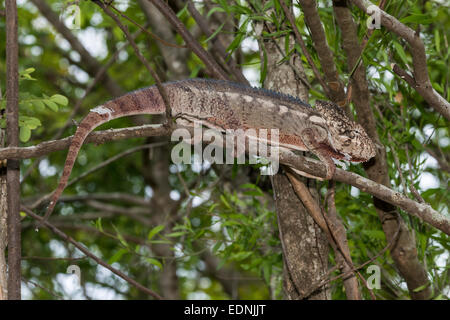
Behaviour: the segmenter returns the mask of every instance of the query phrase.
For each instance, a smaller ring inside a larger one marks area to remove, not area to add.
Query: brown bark
[[[7,195],[6,172],[6,168],[0,163],[0,300],[7,300],[7,263],[6,258],[7,236]],[[0,135],[3,133],[2,129]]]
[[[20,162],[16,159],[8,159],[7,164],[7,188],[8,228],[8,299],[13,300],[21,300],[21,238],[20,215]],[[18,30],[17,9],[15,0],[6,0],[6,65],[7,69],[6,76],[6,94],[7,98],[6,113],[7,126],[6,130],[8,146],[15,147],[19,145],[19,135],[18,118],[19,114],[18,97],[19,92],[18,57]]]
[[[273,176],[272,182],[278,220],[278,224],[283,253],[283,286],[286,297],[293,300],[303,298],[311,286],[326,274],[328,266],[328,246],[326,237],[320,227],[315,223],[302,203],[296,195],[288,179],[282,172]],[[267,54],[267,76],[264,87],[295,96],[307,101],[307,88],[297,76],[298,72],[302,73],[302,78],[305,79],[303,67],[297,56],[293,55],[287,63],[279,64],[278,62],[284,58],[284,52],[280,49],[285,47],[277,40],[270,40],[263,43],[261,41],[259,46],[264,45],[264,49]],[[305,299],[316,300],[330,299],[328,287],[323,287],[310,295]],[[312,181],[308,182],[304,179],[316,201],[318,201],[318,194]],[[269,29],[274,27],[266,23],[265,27]],[[290,43],[292,47],[294,42],[292,37]],[[260,57],[263,62],[264,57]]]
[[[325,34],[317,9],[316,1],[312,0],[299,0],[300,7],[304,13],[305,21],[311,32],[311,37],[325,76],[328,86],[331,91],[331,99],[336,103],[341,106],[345,105],[346,97],[343,86],[339,78],[334,60],[334,55],[328,45]]]

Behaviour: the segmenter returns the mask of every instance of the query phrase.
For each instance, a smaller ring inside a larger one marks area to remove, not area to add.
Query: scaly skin
[[[205,126],[225,131],[227,129],[279,129],[279,146],[302,151],[311,151],[327,165],[327,179],[331,179],[335,169],[332,158],[360,162],[367,161],[375,155],[375,146],[360,125],[347,118],[341,109],[332,103],[324,101],[317,101],[315,110],[299,99],[268,90],[247,87],[233,82],[201,79],[191,79],[163,84],[169,99],[173,118],[190,122],[199,121]],[[52,197],[44,219],[48,219],[67,183],[79,151],[87,135],[101,124],[120,117],[142,114],[165,114],[165,106],[156,85],[126,94],[91,110],[79,125],[70,145],[60,182]]]

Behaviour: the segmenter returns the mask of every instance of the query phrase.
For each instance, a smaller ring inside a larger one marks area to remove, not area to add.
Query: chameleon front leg
[[[319,132],[313,128],[304,128],[301,133],[301,138],[303,142],[310,152],[314,153],[326,166],[326,175],[325,180],[331,180],[334,175],[336,168],[332,158],[329,153],[329,151],[321,146],[316,137],[319,136]]]

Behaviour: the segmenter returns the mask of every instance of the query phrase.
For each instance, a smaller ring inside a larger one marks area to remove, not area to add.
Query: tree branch
[[[8,300],[21,300],[21,239],[20,212],[20,162],[14,157],[7,160],[7,206],[8,214],[7,218],[8,232]],[[6,129],[8,144],[9,147],[18,147],[19,143],[19,84],[18,61],[18,22],[16,0],[6,0],[6,69],[6,121],[7,125]]]
[[[91,132],[87,138],[86,143],[102,144],[106,142],[126,139],[131,138],[168,135],[171,132],[161,124],[151,125],[144,125],[127,128],[113,129]],[[26,147],[14,147],[0,148],[0,159],[9,159],[13,158],[20,159],[25,159],[38,157],[46,155],[52,152],[66,149],[70,146],[73,136],[70,136],[62,139],[47,141],[34,146]]]
[[[427,69],[427,60],[424,43],[416,32],[399,21],[394,17],[388,14],[384,11],[380,9],[381,21],[381,25],[398,36],[406,40],[411,47],[410,51],[412,56],[414,75],[413,77],[415,85],[412,85],[420,95],[427,101],[429,105],[442,115],[448,120],[450,120],[450,103],[437,93],[432,86]],[[367,8],[373,4],[367,0],[351,0],[358,8],[367,13]],[[404,80],[410,80],[405,77]]]
[[[41,13],[50,23],[70,44],[72,49],[79,53],[81,58],[83,69],[93,77],[102,70],[102,66],[86,49],[74,34],[64,24],[46,2],[45,0],[31,0],[32,3],[38,8]],[[104,84],[108,91],[114,96],[119,96],[123,94],[123,89],[105,72],[103,75]]]
[[[294,33],[295,38],[297,42],[301,48],[304,55],[314,74],[314,75],[321,85],[327,96],[331,99],[331,94],[330,89],[326,83],[322,78],[319,71],[312,58],[308,50],[296,25],[294,16],[293,15],[285,3],[284,0],[280,0],[280,4],[289,22]]]
[[[415,216],[428,223],[432,226],[450,235],[450,219],[436,211],[427,204],[422,204],[408,198],[402,194],[383,185],[354,173],[337,168],[333,179],[353,186],[378,198],[402,209],[411,215]],[[101,144],[105,142],[119,140],[134,137],[157,136],[170,134],[170,131],[162,125],[144,125],[144,126],[120,129],[112,129],[103,131],[93,132],[87,138],[87,142]],[[45,155],[51,152],[69,148],[72,137],[42,143],[38,145],[30,147],[13,147],[0,149],[0,159],[17,158],[22,159]],[[291,151],[280,149],[280,163],[288,165],[315,176],[325,178],[326,174],[326,168],[324,164],[319,161],[296,154]]]
[[[203,49],[203,48],[192,36],[170,7],[169,8],[168,4],[161,0],[147,0],[154,4],[158,9],[169,21],[178,32],[192,50],[203,62],[207,68],[208,72],[218,79],[224,80],[228,80],[228,76],[217,63],[208,52]]]
[[[328,86],[331,91],[333,101],[341,106],[345,105],[346,97],[343,86],[339,78],[334,60],[334,55],[328,45],[325,34],[316,5],[315,0],[298,0],[302,10],[304,13],[305,21],[311,32],[311,37],[314,43],[314,47],[316,51],[322,67]]]
[[[416,217],[449,235],[450,235],[450,218],[440,213],[427,204],[420,203],[408,198],[404,195],[383,185],[361,176],[355,173],[336,168],[336,171],[333,180],[345,183],[353,186],[376,197],[377,198],[400,208],[411,215]],[[325,165],[319,161],[294,154],[293,152],[280,149],[280,162],[291,166],[297,169],[316,176],[324,178],[326,175]]]

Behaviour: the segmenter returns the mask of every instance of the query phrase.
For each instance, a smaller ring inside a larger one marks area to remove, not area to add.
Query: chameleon
[[[297,98],[270,90],[255,88],[228,81],[208,79],[188,79],[162,84],[169,102],[172,117],[177,123],[192,124],[196,121],[207,127],[224,131],[230,129],[279,129],[279,146],[287,149],[311,152],[324,162],[327,170],[326,179],[332,179],[336,168],[333,159],[357,162],[365,162],[375,156],[376,147],[361,125],[349,119],[341,108],[332,102],[317,100],[314,108]],[[81,147],[89,133],[102,124],[114,119],[127,116],[145,114],[166,114],[166,106],[157,86],[150,86],[124,95],[91,109],[87,116],[80,122],[72,139],[58,186],[51,196],[51,200],[44,216],[44,221],[50,216],[68,181],[76,159]]]

